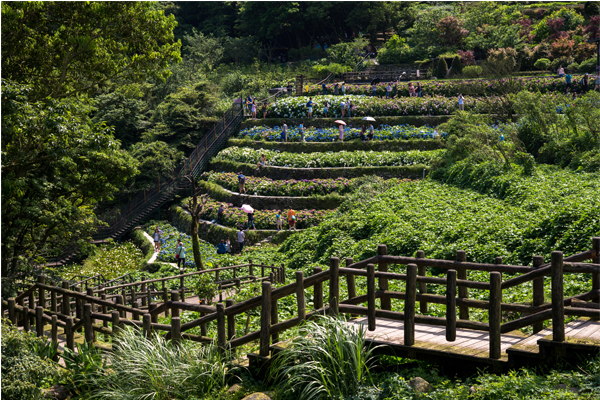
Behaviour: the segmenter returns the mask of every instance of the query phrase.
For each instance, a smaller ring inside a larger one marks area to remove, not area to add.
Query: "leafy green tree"
[[[88,242],[95,228],[96,220],[93,209],[99,202],[110,199],[112,194],[137,172],[135,160],[122,149],[109,128],[102,123],[92,123],[88,116],[91,107],[73,99],[50,99],[44,102],[30,101],[28,97],[31,89],[25,86],[3,81],[2,88],[2,224],[2,244],[1,263],[3,283],[7,283],[17,272],[26,271],[35,264],[43,261],[48,249],[59,250],[67,245]]]
[[[361,59],[360,54],[363,48],[367,46],[367,40],[362,38],[357,38],[351,42],[341,42],[332,46],[327,49],[327,57],[330,62],[347,66],[352,67]]]
[[[139,165],[140,175],[136,177],[135,186],[135,190],[139,191],[143,188],[148,188],[156,186],[158,177],[163,176],[170,175],[175,168],[181,163],[183,157],[183,153],[161,141],[153,141],[151,142],[139,142],[133,145],[130,149],[130,154],[138,161]]]
[[[453,75],[460,75],[462,72],[462,64],[461,59],[459,56],[455,56],[452,62],[451,66]]]
[[[192,241],[192,245],[194,261],[198,271],[204,270],[200,249],[200,245],[198,235],[198,228],[200,217],[209,198],[207,194],[200,195],[202,189],[196,187],[196,182],[193,176],[187,175],[185,178],[190,182],[192,190],[192,195],[187,204],[183,204],[183,208],[187,210],[190,214],[192,219],[191,222],[190,233]]]
[[[164,80],[169,74],[169,63],[180,61],[180,42],[173,42],[173,32],[176,22],[173,16],[168,17],[151,2],[2,2],[2,78],[31,85],[36,98],[52,97],[57,98],[90,92],[114,79],[140,80],[148,76],[155,76]]]
[[[437,63],[436,71],[435,73],[437,78],[440,79],[444,79],[446,76],[448,69],[447,63],[446,62],[444,58],[440,58]]]

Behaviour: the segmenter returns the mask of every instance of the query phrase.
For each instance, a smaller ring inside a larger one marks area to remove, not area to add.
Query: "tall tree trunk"
[[[200,247],[198,235],[198,218],[196,215],[192,215],[192,225],[191,229],[192,245],[193,255],[195,264],[198,271],[204,270],[202,259],[200,251]]]

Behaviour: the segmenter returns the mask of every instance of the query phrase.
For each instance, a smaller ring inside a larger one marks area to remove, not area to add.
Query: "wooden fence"
[[[499,256],[494,264],[467,262],[465,251],[457,251],[456,261],[427,259],[420,250],[415,257],[389,256],[385,245],[379,245],[377,256],[357,262],[347,258],[342,268],[338,258],[331,258],[329,271],[316,267],[312,275],[305,277],[302,271],[295,271],[295,282],[273,289],[273,283],[285,283],[285,267],[246,265],[222,268],[158,279],[98,288],[89,288],[87,293],[47,285],[42,279],[17,297],[2,302],[12,322],[22,324],[27,331],[35,323],[38,335],[42,335],[44,322],[52,323],[52,340],[56,341],[56,326],[65,327],[68,348],[73,346],[73,332],[84,327],[86,341],[93,342],[95,331],[113,335],[123,324],[140,327],[147,336],[153,331],[164,331],[166,338],[176,341],[186,339],[204,343],[216,341],[219,349],[235,348],[258,339],[260,346],[259,354],[249,354],[250,361],[265,361],[270,354],[271,344],[279,342],[279,334],[319,314],[337,315],[342,314],[367,316],[369,330],[375,330],[378,318],[404,321],[404,346],[414,345],[415,324],[445,326],[447,341],[455,340],[457,327],[489,333],[489,359],[500,359],[500,334],[529,326],[536,332],[541,331],[543,321],[552,320],[553,342],[565,342],[565,316],[599,317],[598,304],[600,297],[600,238],[593,238],[593,249],[564,258],[561,252],[553,251],[550,263],[544,263],[542,257],[533,257],[533,266],[504,265]],[[248,268],[250,274],[221,282],[223,288],[253,277],[253,268],[271,269],[268,277],[262,272],[262,295],[234,304],[232,299],[214,306],[189,304],[181,301],[186,291],[183,286],[171,292],[150,290],[150,285],[202,273],[214,273],[216,282],[222,270]],[[590,290],[568,298],[564,298],[563,277],[564,273],[591,274]],[[502,291],[531,282],[533,286],[533,295],[529,304],[515,304],[502,302]],[[260,329],[240,336],[236,334],[235,318],[254,309],[260,310]],[[298,314],[285,321],[278,321],[278,301],[288,296],[295,296]],[[202,328],[201,335],[186,333],[191,329],[204,326],[211,321],[217,321],[217,338],[206,337],[206,328]],[[470,309],[488,310],[490,320],[486,323],[470,320]],[[430,304],[442,304],[446,308],[445,318],[426,315]],[[180,310],[202,312],[199,318],[181,325]],[[489,273],[489,282],[469,281],[469,271],[484,271]],[[489,291],[489,300],[469,299],[469,289]],[[544,301],[543,278],[551,276],[551,302]],[[427,284],[445,286],[446,296],[427,294]],[[390,280],[404,281],[406,288],[404,292],[388,290]],[[427,268],[446,269],[446,278],[426,276]],[[307,288],[313,288],[313,309],[307,312],[305,294]],[[356,277],[366,278],[366,293],[357,295]],[[172,312],[171,325],[157,323],[158,314]],[[502,312],[520,313],[521,317],[502,323]],[[392,311],[392,300],[404,301],[404,312]],[[405,273],[389,272],[389,265],[405,266]],[[328,303],[324,305],[323,284],[328,281],[329,287]],[[340,299],[340,286],[346,284],[348,299]],[[136,293],[143,295],[142,304],[138,306]],[[139,291],[131,291],[128,298],[127,289],[139,287]],[[23,304],[29,296],[29,307]],[[504,281],[503,274],[512,274]],[[119,294],[106,295],[111,290]],[[57,296],[63,296],[59,306]],[[102,325],[94,323],[96,319],[102,321]],[[128,299],[132,306],[126,306]]]

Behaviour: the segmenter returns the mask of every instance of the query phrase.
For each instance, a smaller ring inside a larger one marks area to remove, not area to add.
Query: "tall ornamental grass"
[[[223,388],[226,384],[228,365],[226,358],[219,355],[216,346],[211,344],[203,346],[183,340],[179,348],[155,334],[150,340],[142,337],[139,332],[127,329],[118,338],[117,350],[108,355],[109,373],[96,376],[98,390],[93,394],[93,398],[123,400],[160,400],[183,399],[206,396]]]
[[[373,360],[372,353],[374,348],[365,345],[365,328],[354,329],[345,324],[344,320],[327,317],[321,317],[315,322],[311,321],[300,327],[298,337],[294,339],[288,347],[280,353],[274,361],[271,370],[277,381],[278,392],[284,394],[285,398],[300,400],[328,399],[341,398],[357,393],[359,388],[372,383],[369,370]]]

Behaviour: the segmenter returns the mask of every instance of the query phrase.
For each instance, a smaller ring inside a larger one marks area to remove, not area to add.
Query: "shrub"
[[[469,78],[477,78],[481,76],[482,74],[482,67],[475,65],[471,66],[468,66],[463,69],[463,73],[464,77]]]
[[[354,329],[341,320],[328,317],[320,317],[317,322],[309,322],[300,328],[300,335],[275,359],[271,368],[272,373],[280,382],[281,393],[285,393],[286,397],[295,399],[344,398],[357,392],[360,386],[371,382],[369,370],[373,360],[373,348],[365,344],[365,330],[364,326]]]
[[[453,75],[460,75],[462,72],[462,65],[461,60],[459,56],[455,56],[453,59],[451,66]]]
[[[199,397],[203,398],[225,386],[228,369],[232,370],[226,356],[220,356],[214,344],[202,345],[183,340],[179,347],[156,334],[150,339],[143,338],[138,332],[128,329],[119,336],[118,350],[107,354],[107,361],[111,367],[109,373],[95,375],[93,379],[98,389],[92,395],[102,398],[130,400],[153,399],[157,400],[184,399]]]
[[[20,331],[9,322],[3,318],[1,328],[1,352],[2,362],[1,371],[2,375],[1,386],[2,398],[7,400],[42,399],[42,389],[50,386],[54,378],[58,376],[58,371],[56,367],[50,360],[40,358],[35,349],[44,347],[45,341],[34,336]]]
[[[582,62],[579,66],[579,72],[586,73],[591,73],[595,72],[595,71],[597,60],[596,58],[591,58]]]
[[[444,58],[440,58],[437,64],[436,73],[436,77],[439,79],[444,79],[446,76],[448,68],[447,64]]]
[[[540,58],[534,63],[534,67],[537,69],[542,70],[548,70],[548,69],[550,66],[550,60],[546,58]]]
[[[575,62],[572,63],[567,66],[567,71],[571,72],[570,73],[578,71],[579,67],[579,64]]]

